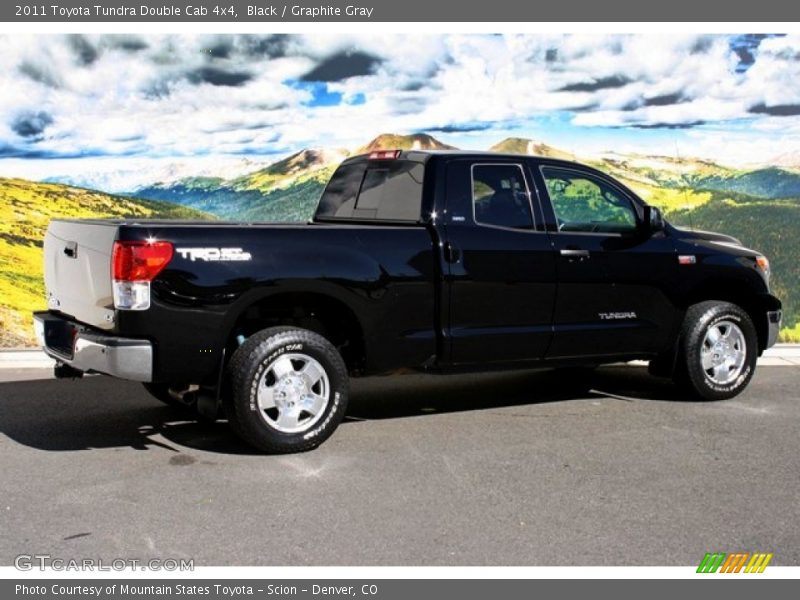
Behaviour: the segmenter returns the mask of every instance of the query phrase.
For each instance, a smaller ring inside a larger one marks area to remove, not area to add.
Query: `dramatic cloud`
[[[363,52],[356,51],[338,53],[322,61],[310,71],[302,76],[300,80],[307,81],[334,82],[342,81],[352,77],[371,75],[376,67],[382,62],[379,58]]]
[[[72,35],[67,38],[69,45],[79,64],[86,66],[93,64],[98,59],[99,55],[98,49],[83,36],[81,35]]]
[[[749,108],[751,112],[757,114],[763,114],[775,116],[796,116],[800,115],[800,104],[784,104],[768,106],[762,103]]]
[[[419,133],[429,132],[430,133],[459,133],[479,131],[485,131],[491,129],[494,125],[491,123],[482,123],[468,124],[469,123],[461,125],[451,125],[426,128]]]
[[[307,146],[354,147],[375,133],[429,131],[474,147],[507,135],[538,136],[541,132],[570,141],[612,139],[658,147],[667,136],[691,137],[693,146],[735,158],[748,152],[717,142],[722,134],[751,139],[753,148],[798,144],[800,124],[800,38],[792,36],[740,35],[514,35],[379,35],[128,35],[0,36],[0,156],[57,157],[86,156],[158,158],[285,154]]]
[[[253,78],[251,74],[241,71],[227,71],[223,69],[211,67],[202,67],[191,71],[186,75],[189,81],[196,84],[201,83],[207,83],[216,86],[240,87]]]
[[[61,86],[58,76],[52,73],[46,65],[33,63],[33,62],[24,61],[19,64],[18,69],[19,73],[35,82],[51,88],[57,88]]]
[[[639,129],[689,129],[706,124],[706,121],[699,120],[692,122],[670,123],[666,122],[658,123],[659,122],[642,124],[641,123],[632,125],[632,127]]]
[[[659,95],[644,99],[643,104],[645,106],[667,106],[680,103],[684,101],[684,97],[682,93],[678,92],[679,93],[674,93]]]
[[[40,137],[48,126],[53,123],[53,118],[49,113],[42,111],[32,113],[24,113],[14,118],[11,124],[12,130],[20,136],[24,138],[33,138]]]
[[[569,84],[562,87],[557,91],[574,92],[594,92],[607,89],[612,89],[624,87],[632,81],[620,75],[612,75],[614,76],[605,77],[587,82],[582,82]]]
[[[110,48],[123,50],[131,53],[135,53],[147,49],[148,45],[146,41],[138,36],[126,35],[119,35],[117,36],[111,36],[105,39],[105,42]]]

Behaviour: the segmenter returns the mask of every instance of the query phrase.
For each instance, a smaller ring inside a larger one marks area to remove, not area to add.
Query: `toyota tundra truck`
[[[538,157],[487,153],[403,151],[378,151],[346,159],[331,176],[310,223],[200,222],[145,220],[52,220],[44,240],[47,311],[34,313],[37,334],[46,353],[56,360],[57,378],[96,373],[141,382],[154,397],[168,403],[193,404],[206,416],[224,415],[235,433],[263,452],[284,453],[313,449],[331,435],[346,413],[350,377],[416,370],[440,373],[478,370],[581,367],[637,359],[649,361],[652,374],[674,378],[688,397],[705,400],[727,399],[741,392],[753,376],[758,355],[775,343],[781,320],[781,302],[770,293],[768,258],[726,235],[677,228],[624,185],[596,169],[573,162]]]

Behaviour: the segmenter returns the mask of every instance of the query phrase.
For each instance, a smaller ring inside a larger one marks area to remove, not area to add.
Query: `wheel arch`
[[[748,282],[732,278],[714,278],[703,281],[681,296],[681,301],[677,303],[681,315],[680,322],[684,320],[687,312],[690,307],[701,302],[710,301],[728,302],[740,307],[748,314],[755,328],[758,341],[758,356],[766,349],[769,333],[769,325],[766,311],[780,309],[780,303],[774,296],[754,290]],[[677,370],[682,338],[680,326],[670,346],[651,362],[649,368],[652,375],[671,377]]]
[[[342,299],[325,291],[309,290],[283,290],[248,298],[234,311],[225,328],[223,341],[227,356],[231,356],[242,340],[265,328],[286,325],[314,331],[329,340],[341,354],[349,371],[354,374],[362,371],[366,360],[366,347],[363,326],[354,308]]]
[[[748,282],[735,279],[711,279],[703,282],[691,290],[685,297],[683,309],[684,314],[689,307],[700,302],[709,301],[722,301],[737,305],[746,312],[754,324],[758,338],[759,356],[767,346],[768,334],[767,310],[773,310],[772,304],[776,300],[771,295],[757,292]]]

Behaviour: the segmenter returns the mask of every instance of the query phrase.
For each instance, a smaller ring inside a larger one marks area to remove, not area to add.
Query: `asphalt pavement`
[[[603,367],[588,379],[567,379],[555,372],[524,372],[437,377],[416,375],[355,381],[348,418],[321,448],[301,455],[271,456],[256,453],[238,441],[223,422],[204,424],[149,397],[140,385],[93,376],[76,381],[53,381],[44,370],[4,369],[0,373],[0,564],[10,565],[18,554],[47,554],[62,558],[193,558],[198,565],[693,565],[708,551],[772,551],[775,565],[800,565],[800,367],[760,367],[748,390],[735,400],[707,403],[687,402],[669,382],[648,377],[644,368]]]

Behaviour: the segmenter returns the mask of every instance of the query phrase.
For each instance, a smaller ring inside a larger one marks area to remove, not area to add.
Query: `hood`
[[[726,244],[730,244],[738,246],[742,246],[742,242],[733,236],[708,231],[688,229],[674,227],[674,228],[680,237],[687,240],[700,240]]]

